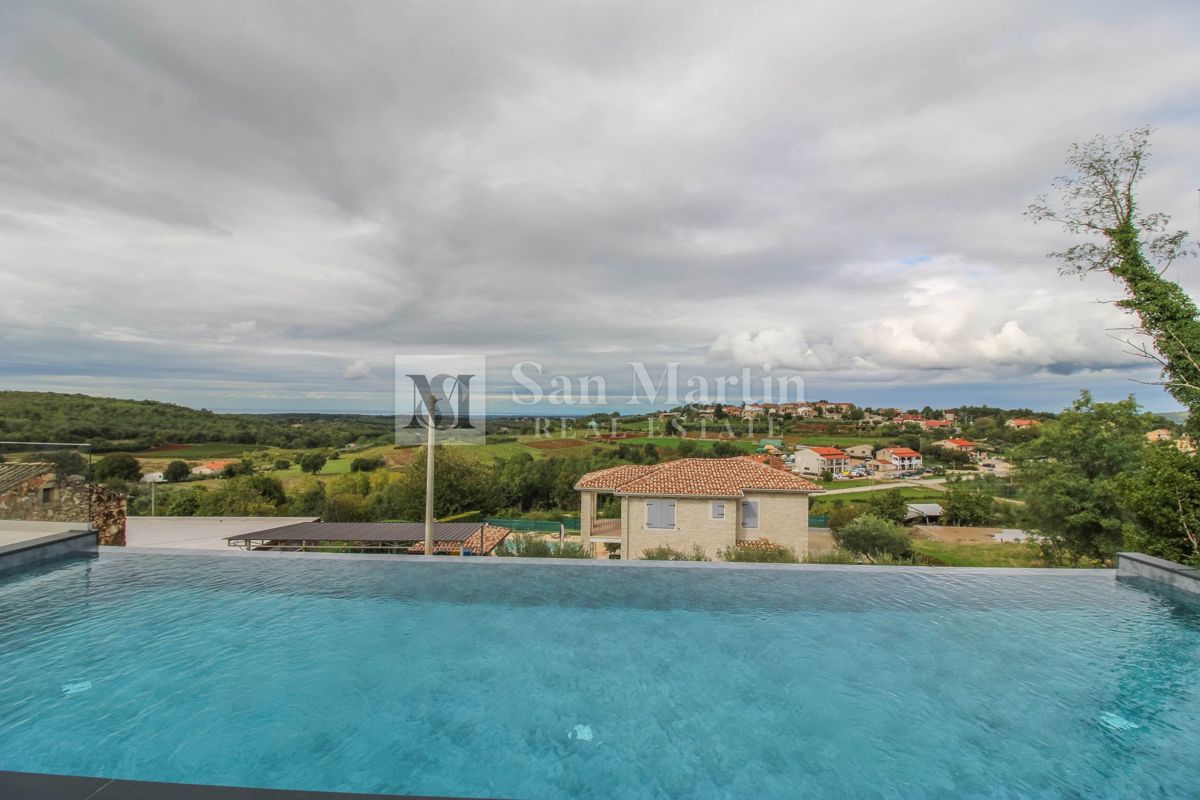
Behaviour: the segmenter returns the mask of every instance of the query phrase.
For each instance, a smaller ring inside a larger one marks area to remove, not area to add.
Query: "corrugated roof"
[[[749,457],[735,457],[721,459],[685,458],[650,467],[642,466],[638,472],[616,473],[622,467],[586,474],[576,485],[576,489],[609,489],[619,495],[738,497],[752,490],[809,493],[822,491],[818,485],[791,473],[779,470],[758,462]]]
[[[386,523],[361,523],[305,522],[272,529],[224,537],[229,541],[237,542],[270,540],[277,541],[396,542],[416,542],[424,540],[424,523],[418,522]],[[463,542],[477,534],[483,526],[483,522],[433,523],[434,542]]]
[[[48,463],[36,462],[6,462],[0,464],[0,494],[9,492],[29,480],[54,471],[54,466]]]

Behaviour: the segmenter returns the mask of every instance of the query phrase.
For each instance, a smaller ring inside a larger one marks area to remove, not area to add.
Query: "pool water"
[[[506,563],[137,554],[129,552],[70,562],[0,578],[0,769],[243,786],[512,798],[792,798],[806,796],[861,798],[1190,797],[1200,792],[1200,607],[1165,591],[1115,580],[1112,572],[828,568],[784,569]]]

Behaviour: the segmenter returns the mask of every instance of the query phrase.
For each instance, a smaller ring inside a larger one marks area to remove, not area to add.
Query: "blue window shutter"
[[[747,528],[758,528],[758,507],[757,502],[751,501],[742,501],[741,505],[742,515],[742,527]]]
[[[662,527],[667,528],[675,528],[675,502],[667,502],[662,504],[663,510],[663,523]]]

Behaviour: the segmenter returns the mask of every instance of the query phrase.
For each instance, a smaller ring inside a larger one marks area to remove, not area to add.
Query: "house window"
[[[759,509],[757,501],[741,501],[742,528],[757,529],[759,526]]]
[[[656,529],[673,529],[675,525],[675,501],[646,501],[646,527]]]
[[[41,500],[42,504],[49,504],[53,502],[54,498],[54,487],[46,487],[41,489]]]
[[[725,503],[720,501],[713,501],[710,506],[710,515],[712,520],[721,520],[725,519]]]

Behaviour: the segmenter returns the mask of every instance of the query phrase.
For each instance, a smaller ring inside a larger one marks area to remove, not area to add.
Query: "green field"
[[[949,543],[916,538],[912,546],[918,554],[928,557],[949,566],[974,567],[1047,567],[1040,551],[1035,547],[1019,543]]]
[[[717,441],[726,441],[741,451],[747,453],[753,453],[757,446],[757,440],[736,439],[728,440],[689,438],[685,440],[693,443],[700,451],[710,451]],[[684,440],[677,437],[657,436],[630,440],[629,443],[653,443],[658,449],[676,450]]]
[[[870,491],[864,491],[828,496],[816,496],[813,500],[813,513],[822,513],[817,509],[827,509],[837,502],[846,504],[867,502],[874,492]],[[894,489],[881,490],[898,493],[909,502],[943,502],[945,498],[945,493],[919,487],[906,487]]]
[[[238,458],[248,454],[268,449],[265,445],[214,442],[210,443],[190,444],[137,452],[133,454],[138,458],[144,459],[181,460],[201,460]]]

